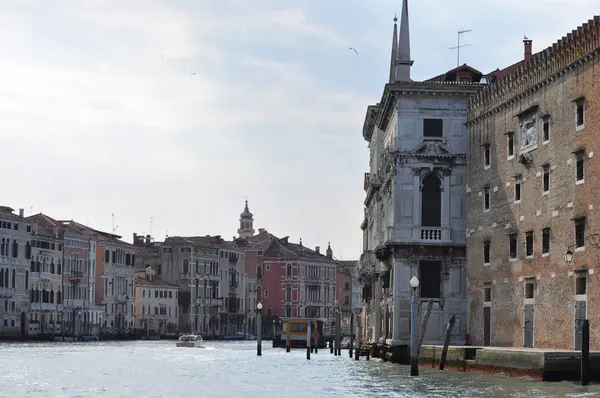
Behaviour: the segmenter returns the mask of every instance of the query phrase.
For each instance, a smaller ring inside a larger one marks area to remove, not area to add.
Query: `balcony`
[[[192,279],[192,277],[191,273],[181,273],[180,275],[180,279],[183,280],[188,280]]]
[[[14,288],[0,288],[0,298],[9,298],[14,296],[15,290]]]
[[[52,277],[52,274],[48,272],[39,272],[39,279],[42,281],[51,281]]]
[[[371,250],[366,250],[361,254],[359,262],[359,265],[366,268],[375,266],[377,262],[375,255],[375,253]]]
[[[306,280],[309,281],[313,281],[313,282],[317,281],[321,281],[322,278],[317,274],[308,274],[310,275],[306,275]]]
[[[238,262],[238,255],[234,254],[235,253],[230,253],[228,259],[230,263],[234,264]]]
[[[386,234],[386,242],[393,243],[399,243],[412,244],[416,243],[421,244],[431,244],[438,245],[451,243],[451,227],[436,227],[416,226],[409,230],[394,230],[394,227],[388,227]]]
[[[368,192],[371,187],[377,188],[381,186],[382,182],[382,181],[378,174],[366,172],[365,174],[364,172],[364,178],[363,187],[366,192]]]
[[[71,271],[69,277],[70,281],[74,283],[82,282],[80,281],[82,280],[84,275],[82,271],[76,271]],[[41,276],[42,272],[41,274],[40,272],[40,278]]]
[[[0,256],[0,265],[16,265],[16,260],[18,259],[7,256]]]
[[[53,303],[44,303],[34,302],[32,303],[31,304],[31,310],[42,311],[53,311],[57,310],[57,304]]]
[[[66,306],[72,309],[79,308],[81,308],[80,309],[84,307],[85,301],[82,299],[68,299],[70,300],[65,300],[65,302]]]
[[[227,312],[232,313],[237,313],[239,312],[239,308],[234,306],[235,307],[229,307],[227,311]]]
[[[236,288],[240,285],[239,284],[238,280],[234,279],[230,279],[229,282],[229,286],[235,288]]]
[[[126,294],[120,294],[115,297],[115,303],[118,304],[126,304],[129,300],[129,296]]]

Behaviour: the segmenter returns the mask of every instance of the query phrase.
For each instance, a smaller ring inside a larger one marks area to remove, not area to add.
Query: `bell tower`
[[[240,226],[238,230],[238,234],[240,238],[245,239],[252,237],[254,235],[255,231],[253,227],[253,214],[249,211],[248,202],[246,199],[244,211],[240,215],[239,223],[240,221]]]

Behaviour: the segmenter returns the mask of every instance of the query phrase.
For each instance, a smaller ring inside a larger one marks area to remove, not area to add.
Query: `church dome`
[[[253,214],[249,211],[248,205],[248,201],[246,199],[245,204],[245,206],[244,211],[240,214],[240,218],[243,219],[251,219],[253,218]]]

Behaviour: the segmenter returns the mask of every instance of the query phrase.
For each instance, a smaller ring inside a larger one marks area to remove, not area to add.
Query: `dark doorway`
[[[433,173],[429,173],[422,179],[421,206],[421,225],[431,227],[441,227],[441,182],[437,175]]]
[[[533,348],[534,340],[534,305],[530,304],[525,305],[524,314],[524,341],[523,346],[529,348]]]
[[[586,317],[586,309],[587,305],[586,301],[575,301],[575,339],[574,350],[581,350],[582,346],[582,331],[583,321]]]
[[[484,307],[483,317],[484,323],[483,327],[484,331],[484,340],[483,345],[486,346],[490,346],[491,344],[491,307],[487,306],[489,307]]]

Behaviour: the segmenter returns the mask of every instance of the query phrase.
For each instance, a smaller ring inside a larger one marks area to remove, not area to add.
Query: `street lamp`
[[[411,329],[411,376],[419,376],[418,365],[417,335],[417,302],[416,291],[419,285],[419,281],[417,277],[413,276],[409,282],[412,289],[411,308],[411,323],[410,321]]]
[[[334,336],[335,340],[334,347],[334,356],[341,356],[341,327],[340,322],[341,324],[341,319],[338,300],[336,299],[334,302],[335,310],[334,308],[335,318],[335,325]]]
[[[573,262],[573,258],[574,254],[570,247],[569,247],[565,253],[564,254],[564,258],[567,265],[569,265]]]
[[[256,307],[257,309],[257,356],[262,356],[262,311],[263,305],[259,302]]]

